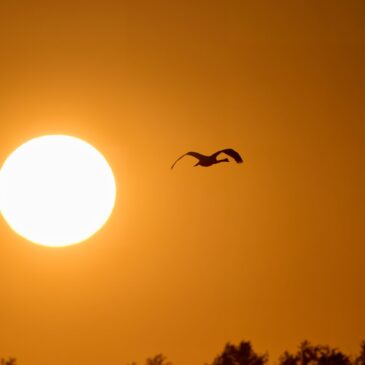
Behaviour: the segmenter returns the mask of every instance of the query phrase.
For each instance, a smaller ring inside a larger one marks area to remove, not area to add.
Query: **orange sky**
[[[50,133],[70,134],[85,139],[99,149],[110,162],[118,183],[118,201],[112,218],[96,236],[82,244],[57,250],[28,243],[11,231],[4,220],[0,219],[0,356],[18,356],[20,365],[73,365],[126,364],[162,352],[177,365],[200,364],[211,361],[227,341],[251,340],[256,351],[269,351],[273,362],[284,349],[293,350],[302,339],[331,344],[354,354],[365,337],[364,246],[364,185],[365,5],[364,1],[229,1],[131,1],[32,0],[0,2],[0,162],[27,139]],[[208,153],[230,146],[243,154],[245,165],[223,164],[207,169],[190,167],[194,160],[186,156],[171,172],[171,163],[188,149]]]

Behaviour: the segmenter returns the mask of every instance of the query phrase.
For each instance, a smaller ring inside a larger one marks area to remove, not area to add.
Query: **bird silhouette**
[[[229,159],[227,158],[222,159],[218,160],[217,158],[219,154],[223,153],[231,157],[238,163],[242,163],[244,161],[243,160],[239,154],[239,153],[232,149],[225,149],[218,151],[209,156],[204,155],[197,152],[193,152],[191,151],[184,154],[177,159],[171,167],[172,170],[173,168],[178,161],[182,158],[187,155],[192,156],[198,159],[198,162],[193,166],[199,166],[208,167],[214,164],[216,164],[222,162],[229,162]]]

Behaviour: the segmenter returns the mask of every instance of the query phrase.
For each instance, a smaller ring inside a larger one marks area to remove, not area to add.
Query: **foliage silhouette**
[[[211,365],[263,365],[267,362],[268,358],[267,354],[257,354],[253,349],[250,342],[241,341],[237,346],[229,343],[227,343],[222,353],[215,358]]]
[[[287,351],[279,358],[278,365],[365,365],[365,340],[361,344],[359,356],[351,357],[338,350],[337,348],[332,348],[326,345],[312,345],[309,341],[305,341],[300,344],[296,353],[291,353]],[[204,365],[265,365],[268,361],[268,353],[259,354],[254,351],[250,342],[242,341],[237,345],[227,343],[222,351],[212,362]],[[146,359],[146,365],[173,365],[167,358],[161,353]],[[16,358],[0,358],[0,365],[17,365]],[[128,365],[137,365],[137,363],[133,362]]]
[[[172,365],[172,363],[166,360],[168,359],[162,354],[158,354],[151,358],[147,358],[146,361],[146,365]]]
[[[279,365],[351,365],[352,363],[349,357],[338,350],[334,348],[330,348],[329,346],[319,345],[315,346],[311,345],[308,341],[303,341],[300,345],[296,354],[291,354],[288,352],[284,353],[279,360]]]
[[[361,344],[361,348],[359,356],[354,360],[355,365],[365,365],[365,342],[364,340]]]

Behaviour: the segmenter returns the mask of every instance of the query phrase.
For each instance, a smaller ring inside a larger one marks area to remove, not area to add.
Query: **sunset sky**
[[[77,365],[128,364],[162,352],[176,365],[202,365],[213,360],[227,341],[251,340],[257,352],[269,351],[271,363],[285,350],[294,350],[303,339],[332,345],[350,353],[358,352],[360,341],[365,339],[365,232],[365,166],[365,2],[360,0],[253,1],[237,0],[153,0],[108,0],[18,1],[2,0],[0,6],[0,167],[13,150],[31,138],[49,134],[70,134],[91,143],[105,156],[114,172],[117,185],[117,201],[109,222],[94,236],[82,244],[61,248],[48,248],[30,243],[14,233],[1,217],[0,223],[0,357],[17,356],[20,365]],[[194,158],[185,156],[173,170],[169,169],[176,158],[190,150],[208,154],[228,146],[240,152],[246,162],[193,168]]]

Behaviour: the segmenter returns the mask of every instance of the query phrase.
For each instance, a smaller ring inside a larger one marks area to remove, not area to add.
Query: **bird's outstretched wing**
[[[198,159],[201,159],[203,157],[207,157],[201,154],[196,152],[191,151],[189,152],[188,152],[179,157],[173,164],[171,167],[172,170],[173,168],[178,161],[185,156],[188,155],[192,156]]]
[[[238,163],[242,163],[243,161],[242,157],[239,154],[239,153],[232,149],[225,149],[218,151],[213,154],[216,156],[221,153],[224,153],[231,157]]]

